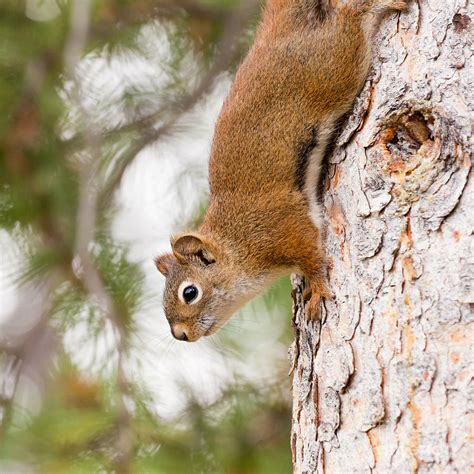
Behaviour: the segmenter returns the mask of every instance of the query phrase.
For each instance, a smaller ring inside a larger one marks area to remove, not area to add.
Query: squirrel
[[[302,272],[307,279],[306,312],[310,320],[318,317],[321,298],[331,297],[326,282],[327,263],[321,241],[321,214],[317,191],[322,161],[330,152],[342,118],[347,114],[364,83],[369,70],[373,39],[383,15],[390,10],[403,11],[407,6],[406,1],[384,0],[348,0],[338,7],[328,7],[328,0],[268,0],[252,47],[240,66],[216,123],[209,164],[210,200],[202,224],[196,232],[186,232],[171,238],[172,252],[156,257],[156,267],[166,278],[163,305],[173,336],[178,340],[191,341],[213,334],[241,307],[281,276],[296,271]]]

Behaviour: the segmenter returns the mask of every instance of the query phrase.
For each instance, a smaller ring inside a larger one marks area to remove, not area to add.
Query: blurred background
[[[287,353],[291,338],[289,282],[286,278],[230,320],[219,334],[191,344],[173,340],[161,307],[164,279],[153,266],[153,257],[169,249],[169,234],[198,226],[207,204],[207,163],[214,124],[236,68],[252,41],[261,6],[256,0],[1,0],[0,9],[0,473],[182,473],[284,473],[292,471],[289,438],[291,413]]]

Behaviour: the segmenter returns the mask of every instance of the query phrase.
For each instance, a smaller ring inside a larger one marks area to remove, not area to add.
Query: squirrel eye
[[[183,303],[188,304],[193,304],[198,302],[201,298],[202,292],[199,286],[191,282],[184,282],[180,285],[179,292],[179,296]]]
[[[198,294],[198,289],[193,285],[191,285],[186,287],[183,291],[183,299],[184,299],[186,303],[190,303],[196,298]]]

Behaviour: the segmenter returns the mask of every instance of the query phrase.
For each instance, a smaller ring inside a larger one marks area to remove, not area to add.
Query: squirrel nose
[[[181,324],[175,324],[171,329],[171,331],[174,337],[179,340],[184,341],[189,341],[187,330],[185,326]]]

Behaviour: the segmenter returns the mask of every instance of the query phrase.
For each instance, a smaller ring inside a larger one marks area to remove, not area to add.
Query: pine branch
[[[202,79],[195,90],[177,102],[167,105],[157,112],[144,117],[133,123],[108,132],[106,135],[128,132],[137,132],[141,134],[141,138],[135,142],[119,161],[116,165],[115,169],[105,186],[100,197],[100,208],[104,209],[109,206],[113,193],[119,185],[124,174],[129,165],[133,162],[139,152],[149,145],[157,141],[173,131],[173,128],[182,116],[191,110],[211,89],[217,76],[229,68],[235,58],[237,41],[249,20],[255,12],[256,6],[255,0],[247,0],[242,2],[237,12],[227,14],[223,29],[224,34],[221,40],[219,49],[212,67]],[[159,118],[166,113],[172,115],[165,124],[157,128],[153,126]]]
[[[117,374],[117,411],[118,437],[116,445],[117,454],[114,462],[117,472],[128,473],[133,447],[133,441],[130,435],[130,429],[131,417],[125,404],[124,398],[128,393],[128,384],[123,366],[123,360],[127,353],[127,334],[119,318],[119,313],[90,254],[89,245],[94,241],[96,229],[97,217],[98,192],[95,180],[97,163],[100,157],[101,143],[101,138],[88,124],[92,123],[80,100],[78,79],[76,69],[86,45],[90,21],[90,0],[74,0],[70,21],[71,27],[65,50],[65,60],[66,70],[73,83],[73,98],[78,108],[83,128],[82,132],[89,156],[81,165],[80,176],[79,206],[77,216],[76,239],[76,255],[75,259],[79,269],[76,273],[90,295],[95,296],[103,309],[103,313],[113,325],[116,333],[116,348],[118,353]]]

